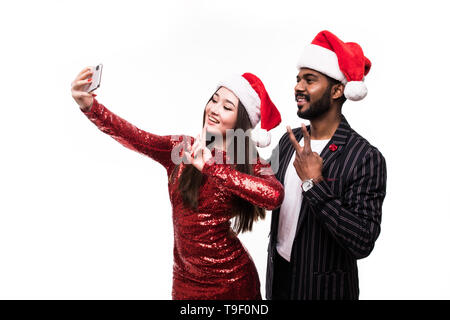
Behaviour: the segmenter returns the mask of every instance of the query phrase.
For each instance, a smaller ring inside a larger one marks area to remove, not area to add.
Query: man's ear
[[[333,100],[336,100],[342,97],[344,94],[345,85],[341,83],[333,85],[331,92],[331,96]]]

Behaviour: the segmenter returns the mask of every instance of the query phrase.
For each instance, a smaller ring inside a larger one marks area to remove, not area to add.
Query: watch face
[[[306,180],[308,181],[303,182],[302,187],[305,192],[309,190],[309,189],[313,187],[313,182],[310,180]]]

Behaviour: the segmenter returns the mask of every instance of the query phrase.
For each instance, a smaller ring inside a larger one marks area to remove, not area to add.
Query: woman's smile
[[[208,117],[208,124],[215,125],[215,124],[219,124],[221,122],[212,116],[210,114]]]

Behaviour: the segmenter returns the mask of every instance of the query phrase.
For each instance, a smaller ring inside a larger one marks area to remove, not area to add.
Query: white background
[[[298,55],[320,30],[328,29],[346,41],[357,41],[374,65],[366,79],[369,94],[362,102],[346,102],[343,111],[352,127],[382,151],[388,165],[388,188],[383,210],[381,234],[371,255],[359,262],[361,299],[450,299],[449,216],[448,125],[448,87],[449,83],[448,32],[450,25],[444,1],[202,1],[95,1],[25,1],[3,2],[0,6],[1,49],[0,54],[1,121],[0,212],[0,299],[171,299],[173,230],[165,169],[151,159],[129,150],[98,130],[81,112],[71,96],[70,83],[84,66],[104,63],[104,71],[97,99],[112,111],[144,130],[158,134],[198,134],[200,129],[203,109],[218,80],[230,72],[253,72],[262,79],[283,117],[283,123],[273,131],[273,148],[288,124],[297,128],[303,121],[297,117],[293,93]],[[265,293],[266,253],[270,220],[270,211],[267,219],[256,224],[254,232],[240,236],[258,267],[263,297]],[[261,150],[265,157],[271,151]]]

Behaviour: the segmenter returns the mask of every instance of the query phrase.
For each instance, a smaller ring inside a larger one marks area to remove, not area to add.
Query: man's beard
[[[330,87],[329,85],[327,89],[319,100],[313,103],[310,103],[309,109],[303,112],[299,109],[296,114],[301,118],[308,120],[312,120],[317,118],[321,116],[330,110],[331,106],[330,102],[331,94],[331,85]],[[309,102],[310,101],[308,96],[307,98]]]

